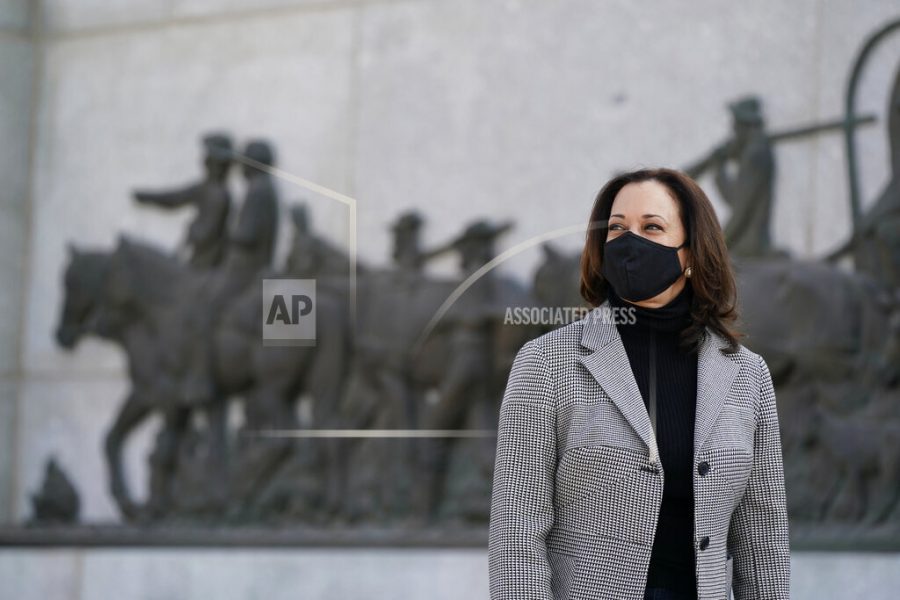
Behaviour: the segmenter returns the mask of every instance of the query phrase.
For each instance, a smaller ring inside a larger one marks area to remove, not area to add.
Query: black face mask
[[[660,244],[627,230],[625,233],[606,243],[604,250],[604,258],[601,272],[619,297],[634,302],[645,300],[655,296],[668,288],[681,276],[682,270],[677,254],[677,250],[687,245],[687,241],[676,248]]]

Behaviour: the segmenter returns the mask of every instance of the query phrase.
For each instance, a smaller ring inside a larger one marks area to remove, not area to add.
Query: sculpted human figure
[[[495,359],[493,340],[496,296],[494,271],[488,271],[461,297],[450,317],[449,346],[446,371],[438,389],[438,403],[423,415],[422,428],[429,430],[464,429],[468,418],[474,417],[484,427],[495,425],[488,418],[480,419],[495,409],[495,402],[489,402],[488,386]],[[421,480],[417,507],[420,514],[430,519],[436,518],[447,482],[447,469],[451,452],[454,446],[453,439],[424,439],[419,453]],[[495,224],[483,220],[470,224],[463,233],[446,245],[446,250],[455,250],[459,254],[462,280],[466,279],[494,257],[496,240],[512,227],[512,223]],[[476,406],[482,408],[481,414],[471,415]],[[493,460],[493,453],[478,455]]]
[[[312,226],[308,208],[305,203],[291,206],[290,214],[294,227],[294,233],[289,254],[286,261],[285,268],[287,275],[298,278],[339,277],[346,279],[350,273],[350,258],[346,250],[336,246],[320,235],[316,234]],[[357,264],[357,273],[361,273],[366,270],[361,266]]]
[[[228,237],[228,245],[223,263],[202,289],[202,297],[188,307],[191,313],[186,325],[193,329],[193,345],[188,376],[186,381],[187,395],[199,403],[211,402],[216,393],[212,368],[213,331],[228,304],[236,300],[247,287],[260,279],[264,270],[270,268],[275,245],[278,226],[278,197],[270,174],[250,164],[244,164],[243,173],[247,181],[246,195],[238,213],[236,225]],[[270,166],[274,165],[274,152],[267,142],[255,139],[245,146],[242,155],[261,165]]]
[[[250,164],[243,164],[243,174],[246,180],[247,189],[244,201],[239,211],[236,226],[229,239],[229,257],[240,263],[239,268],[255,272],[271,265],[273,257],[279,221],[279,211],[277,194],[271,174]],[[263,166],[273,166],[275,158],[273,149],[267,141],[254,140],[245,145],[244,156]]]
[[[731,256],[750,257],[766,256],[780,253],[773,250],[770,233],[770,222],[773,203],[775,174],[775,162],[771,139],[766,132],[760,99],[754,96],[749,96],[731,103],[728,107],[732,115],[733,127],[732,137],[725,143],[713,150],[709,157],[685,170],[689,175],[696,178],[708,170],[713,170],[716,185],[723,199],[731,208],[731,215],[724,228],[725,239]]]
[[[231,200],[227,185],[227,177],[230,169],[233,149],[230,137],[221,133],[213,133],[203,137],[202,141],[205,151],[204,163],[205,175],[202,180],[182,188],[164,191],[151,191],[139,190],[134,193],[134,197],[139,203],[170,209],[192,206],[196,209],[196,214],[188,229],[185,244],[189,250],[188,264],[196,267],[209,268],[217,266],[222,260],[226,243],[226,227],[231,204]]]

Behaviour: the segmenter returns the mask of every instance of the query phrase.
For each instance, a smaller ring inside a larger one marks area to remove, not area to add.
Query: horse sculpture
[[[318,297],[319,343],[314,347],[266,347],[261,343],[260,290],[252,285],[227,307],[211,341],[213,401],[197,404],[185,366],[195,344],[208,342],[193,338],[192,317],[214,272],[193,270],[153,247],[121,237],[114,252],[81,251],[70,246],[70,258],[64,277],[66,293],[56,337],[62,346],[71,350],[84,335],[95,335],[122,346],[128,360],[128,372],[132,386],[105,440],[111,492],[126,519],[165,514],[172,504],[172,483],[180,444],[191,425],[191,417],[198,412],[206,415],[215,495],[211,508],[219,511],[234,487],[246,489],[248,472],[239,459],[226,471],[227,442],[225,417],[229,399],[241,395],[244,399],[245,428],[255,429],[298,427],[292,404],[304,391],[313,397],[319,421],[328,422],[340,400],[348,347],[346,300],[325,287]],[[142,510],[131,497],[122,471],[122,451],[124,443],[134,429],[153,413],[160,413],[164,418],[151,465],[150,498]]]

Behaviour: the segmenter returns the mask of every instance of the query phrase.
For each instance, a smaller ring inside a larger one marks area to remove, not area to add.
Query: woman
[[[594,204],[582,260],[581,295],[595,308],[582,319],[527,342],[515,359],[501,406],[489,535],[489,564],[491,599],[728,599],[733,586],[735,599],[788,599],[790,568],[788,526],[779,425],[771,376],[764,358],[741,345],[736,327],[736,288],[722,231],[709,200],[695,182],[679,171],[649,168],[617,176],[603,187]]]

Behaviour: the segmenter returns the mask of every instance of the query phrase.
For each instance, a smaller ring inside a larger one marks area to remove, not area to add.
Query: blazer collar
[[[651,462],[659,462],[659,452],[648,413],[635,379],[623,344],[617,328],[610,318],[611,312],[605,318],[602,313],[610,308],[608,299],[583,317],[584,325],[582,329],[581,344],[594,352],[579,356],[580,361],[597,381],[648,447]],[[703,444],[710,433],[741,366],[734,357],[724,354],[720,350],[728,345],[726,340],[708,327],[698,353],[697,396],[694,438],[694,463]]]

